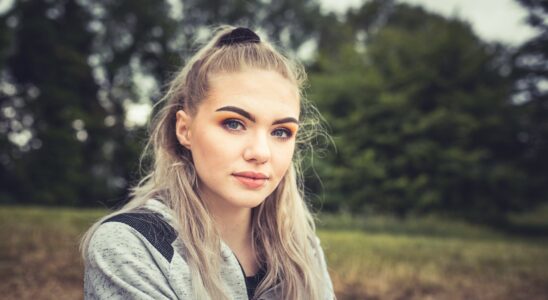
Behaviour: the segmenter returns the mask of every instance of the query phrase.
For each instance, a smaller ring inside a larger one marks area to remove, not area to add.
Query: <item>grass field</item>
[[[412,218],[402,221],[386,217],[374,217],[355,219],[345,216],[323,216],[320,220],[319,233],[327,258],[338,299],[548,299],[548,237],[545,230],[548,222],[548,208],[526,216],[517,216],[513,219],[520,228],[526,228],[534,235],[528,236],[475,226],[464,223],[433,218]],[[2,299],[82,299],[83,267],[77,249],[79,236],[95,219],[105,214],[106,210],[81,210],[64,208],[0,207],[0,294]]]

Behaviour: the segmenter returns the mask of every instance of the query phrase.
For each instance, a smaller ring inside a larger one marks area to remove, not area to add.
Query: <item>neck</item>
[[[251,229],[252,209],[250,208],[232,206],[223,201],[215,199],[206,195],[202,195],[203,198],[214,220],[216,227],[219,232],[221,239],[234,251],[239,251],[243,249],[248,249],[251,245]]]
[[[256,274],[259,267],[252,245],[251,229],[252,215],[252,208],[240,207],[231,205],[225,201],[216,198],[202,194],[202,199],[206,204],[214,220],[217,229],[221,238],[232,251],[238,260],[243,269],[246,276]]]
[[[226,210],[216,211],[212,212],[218,230],[223,240],[229,247],[235,251],[240,249],[249,247],[251,242],[251,208],[241,208],[233,211]]]

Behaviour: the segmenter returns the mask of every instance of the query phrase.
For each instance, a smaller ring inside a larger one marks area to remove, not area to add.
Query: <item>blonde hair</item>
[[[317,247],[314,220],[305,202],[301,163],[304,151],[311,150],[311,142],[317,134],[323,132],[318,112],[301,94],[306,75],[302,66],[283,55],[267,42],[234,44],[219,46],[217,41],[235,28],[230,26],[221,26],[211,40],[196,53],[170,83],[167,92],[160,102],[166,103],[155,116],[150,126],[150,137],[140,160],[151,158],[151,169],[130,192],[130,201],[121,208],[97,221],[83,236],[80,247],[84,260],[91,237],[102,221],[114,215],[132,211],[143,206],[149,198],[159,198],[174,211],[176,230],[185,247],[185,257],[190,269],[194,293],[197,299],[227,299],[220,276],[221,257],[220,253],[221,239],[206,206],[198,196],[197,177],[189,150],[179,144],[175,134],[176,113],[180,108],[193,115],[208,90],[208,76],[218,72],[237,72],[247,68],[253,68],[275,71],[296,85],[300,92],[301,111],[299,132],[297,136],[297,147],[290,167],[278,186],[259,206],[252,209],[252,245],[258,260],[266,266],[266,274],[255,292],[256,298],[271,287],[280,286],[281,299],[318,299],[326,297],[322,293],[329,284],[324,277]]]

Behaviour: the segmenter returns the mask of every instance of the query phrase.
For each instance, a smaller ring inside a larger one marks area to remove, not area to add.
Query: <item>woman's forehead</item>
[[[295,84],[273,71],[251,69],[234,73],[220,73],[211,76],[208,95],[202,104],[208,108],[208,111],[215,110],[224,106],[232,106],[239,107],[253,114],[263,115],[267,118],[270,114],[279,117],[281,113],[286,117],[298,118],[300,107],[298,90]]]

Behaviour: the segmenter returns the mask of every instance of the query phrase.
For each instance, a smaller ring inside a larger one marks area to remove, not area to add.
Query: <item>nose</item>
[[[250,138],[248,143],[244,151],[243,156],[246,161],[254,162],[259,164],[263,164],[269,160],[271,155],[271,151],[268,138],[266,134],[257,134],[252,138]]]

